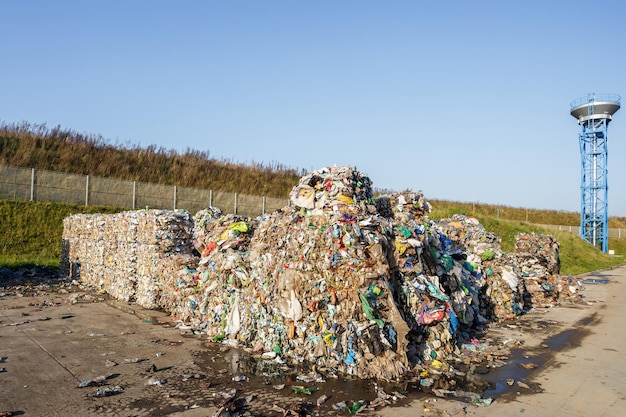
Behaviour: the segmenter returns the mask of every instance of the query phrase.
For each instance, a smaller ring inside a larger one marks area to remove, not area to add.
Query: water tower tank
[[[599,95],[591,94],[589,95],[575,100],[570,103],[571,108],[570,113],[573,117],[577,119],[580,123],[587,120],[603,118],[610,120],[612,119],[612,115],[620,109],[620,104],[621,96],[614,94],[609,94]]]

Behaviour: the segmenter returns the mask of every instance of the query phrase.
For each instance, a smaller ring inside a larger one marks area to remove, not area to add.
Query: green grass
[[[499,219],[515,220],[527,223],[578,226],[580,222],[580,214],[576,212],[565,211],[561,210],[546,210],[514,207],[481,203],[477,203],[457,202],[445,200],[428,200],[434,208],[433,215],[439,218],[449,217],[453,214],[460,213],[470,214],[477,217],[481,216]],[[611,228],[626,228],[626,218],[622,217],[610,217],[608,226]]]
[[[59,203],[0,200],[0,264],[0,268],[6,267],[14,268],[38,265],[58,267],[60,263],[63,218],[76,213],[115,213],[123,210],[119,208],[75,205]],[[615,256],[608,255],[591,246],[574,234],[568,232],[548,230],[536,225],[516,220],[507,220],[485,215],[475,215],[481,223],[488,231],[496,233],[500,236],[502,248],[506,252],[513,252],[516,234],[521,232],[534,233],[553,234],[560,243],[561,274],[577,275],[583,273],[612,267],[623,264],[626,258],[626,239],[609,239],[609,247],[615,251]],[[462,211],[455,207],[452,206],[434,210],[429,217],[434,220],[451,216]],[[550,217],[543,213],[548,223],[553,223]]]
[[[609,255],[592,246],[576,235],[570,232],[546,229],[537,225],[519,221],[499,219],[495,217],[480,215],[475,216],[488,231],[496,233],[500,236],[502,249],[506,252],[514,252],[515,236],[519,233],[537,233],[554,235],[560,245],[561,274],[568,275],[578,275],[584,273],[618,266],[626,262],[626,239],[609,239],[609,248],[615,251],[615,255]],[[435,210],[430,214],[430,219],[439,219],[448,217],[459,212],[452,207],[447,207],[441,210]],[[546,224],[558,224],[543,212],[542,217],[546,220]]]
[[[120,212],[118,208],[74,205],[46,202],[32,202],[0,200],[0,263],[0,268],[4,267],[13,268],[26,267],[38,265],[43,266],[59,266],[60,262],[63,219],[71,214],[80,213],[111,213]]]

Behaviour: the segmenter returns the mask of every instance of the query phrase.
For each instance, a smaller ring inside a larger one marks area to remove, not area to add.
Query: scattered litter
[[[166,380],[165,379],[155,378],[149,378],[146,384],[146,385],[150,385],[163,386],[166,382]]]
[[[292,389],[294,393],[299,394],[304,394],[311,395],[314,391],[315,393],[315,388],[306,387],[302,386],[291,386],[291,390]]]
[[[135,363],[139,363],[148,360],[144,358],[140,358],[138,357],[136,358],[128,358],[124,359],[124,363],[127,364]]]
[[[327,401],[328,397],[327,395],[322,395],[317,399],[316,404],[319,408],[321,406]]]
[[[94,393],[90,393],[86,396],[93,397],[104,397],[111,396],[123,393],[124,389],[120,386],[108,386],[100,388],[98,388]]]
[[[103,385],[107,379],[111,378],[114,374],[104,374],[106,375],[101,375],[95,378],[83,381],[78,384],[78,388],[82,388],[86,387]]]

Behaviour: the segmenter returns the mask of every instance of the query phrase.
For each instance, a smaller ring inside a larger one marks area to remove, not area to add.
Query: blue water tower
[[[598,94],[593,93],[570,102],[570,114],[577,119],[581,129],[579,136],[579,142],[581,154],[581,191],[580,236],[593,246],[600,247],[603,252],[608,252],[608,197],[607,164],[608,155],[607,142],[607,134],[608,126],[614,113],[620,109],[620,96],[615,94]]]

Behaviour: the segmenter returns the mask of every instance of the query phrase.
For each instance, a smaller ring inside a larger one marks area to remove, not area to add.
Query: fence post
[[[178,186],[174,185],[174,200],[173,209],[176,210],[177,206],[177,187]]]
[[[265,213],[266,207],[266,198],[264,195],[262,198],[262,215],[266,214]]]
[[[133,211],[136,207],[136,181],[133,181],[132,198],[132,205]]]
[[[35,184],[35,170],[33,167],[31,170],[31,183],[30,200],[31,202],[34,201],[35,192],[34,188]]]
[[[234,213],[236,216],[237,212],[238,195],[237,193],[234,193]]]
[[[88,206],[89,202],[89,175],[86,175],[86,180],[85,197],[85,206]]]
[[[213,189],[209,190],[209,206],[212,207],[213,207],[213,190],[211,190]]]

